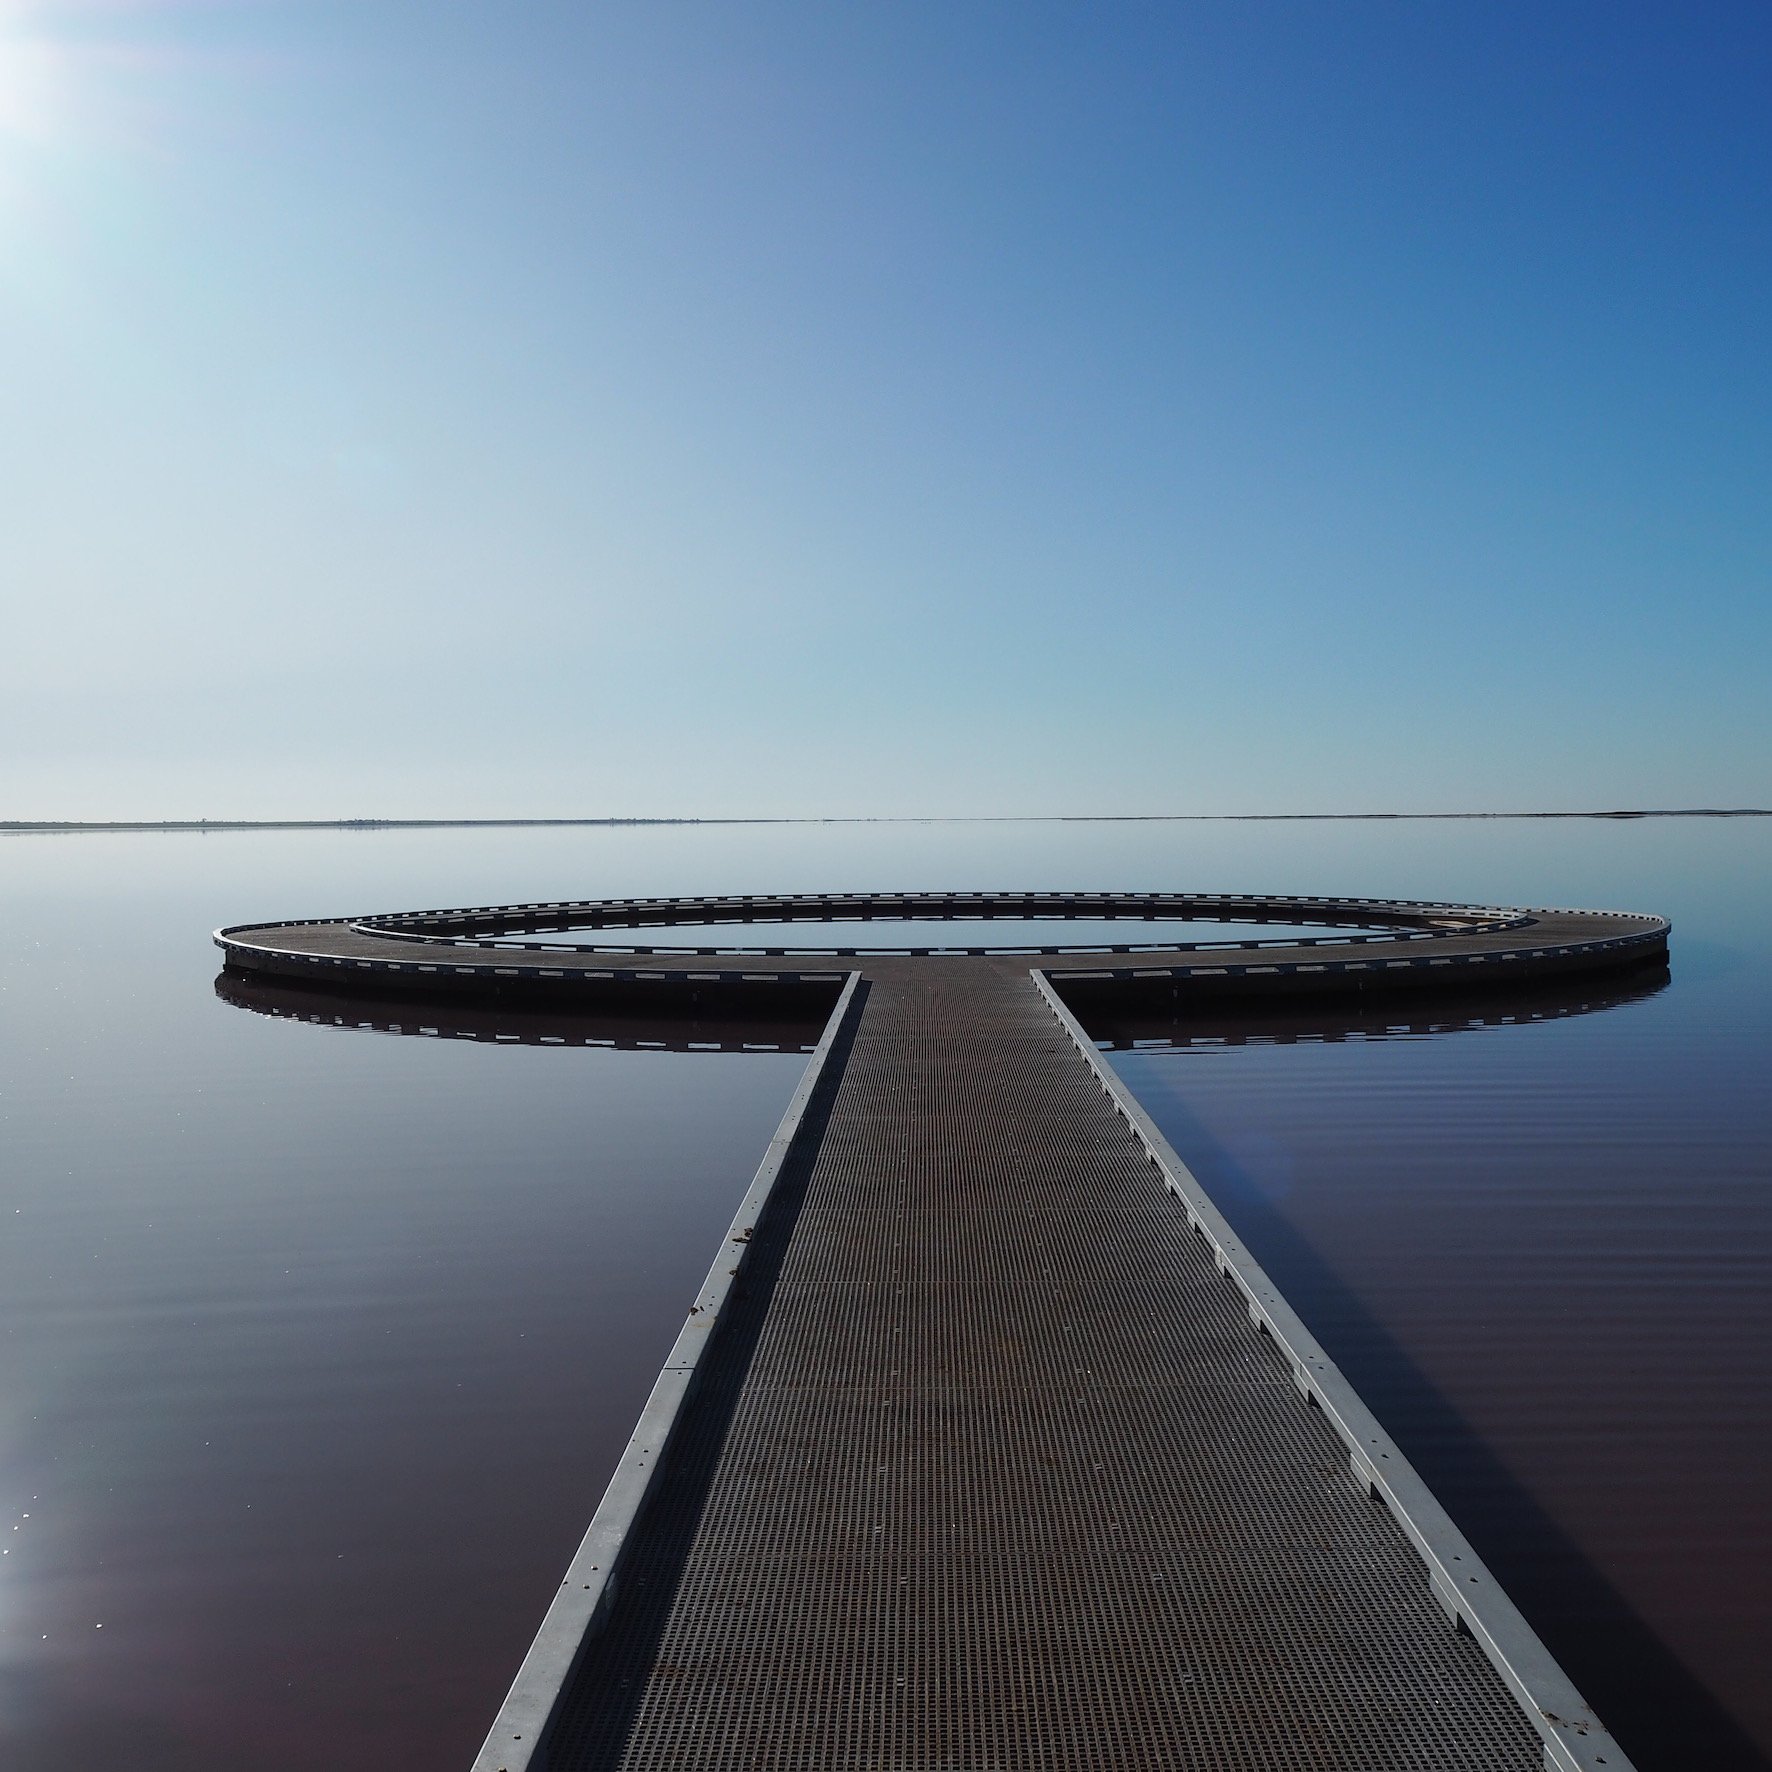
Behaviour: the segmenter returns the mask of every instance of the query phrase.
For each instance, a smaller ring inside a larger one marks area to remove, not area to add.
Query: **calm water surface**
[[[1772,1540],[1763,1499],[1772,1460],[1772,942],[1766,930],[1772,825],[1748,823],[937,826],[11,838],[0,843],[0,1764],[27,1772],[466,1766],[589,1514],[686,1305],[803,1065],[803,1024],[680,1030],[670,1051],[643,1025],[570,1029],[604,1047],[504,1043],[496,1016],[444,1041],[320,1027],[248,1013],[216,996],[208,928],[223,921],[604,894],[1027,886],[1355,893],[1662,910],[1677,920],[1672,980],[1620,1003],[1550,1001],[1513,1025],[1433,1005],[1386,1017],[1099,1027],[1141,1096],[1646,1768],[1765,1765],[1772,1750]]]

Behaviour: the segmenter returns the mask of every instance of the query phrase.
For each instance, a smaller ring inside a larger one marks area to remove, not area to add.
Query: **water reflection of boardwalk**
[[[1628,1767],[1463,1539],[1026,960],[930,957],[854,967],[809,1072],[479,1761],[479,1772],[597,1768],[1349,1768]]]

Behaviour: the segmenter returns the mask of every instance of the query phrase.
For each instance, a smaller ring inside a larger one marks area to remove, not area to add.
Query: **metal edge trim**
[[[1167,1187],[1186,1207],[1190,1227],[1205,1237],[1218,1266],[1243,1292],[1253,1329],[1270,1336],[1292,1367],[1294,1383],[1309,1403],[1321,1409],[1347,1446],[1354,1480],[1369,1494],[1383,1499],[1423,1559],[1432,1592],[1455,1626],[1471,1635],[1488,1656],[1543,1741],[1545,1765],[1556,1772],[1635,1772],[1630,1761],[1393,1440],[1233,1231],[1200,1183],[1096,1047],[1040,969],[1029,973],[1057,1020],[1143,1146]]]
[[[671,1437],[696,1384],[698,1369],[748,1257],[751,1242],[833,1048],[850,1015],[862,975],[851,973],[662,1369],[588,1527],[473,1764],[473,1772],[545,1772],[546,1731],[588,1641],[601,1626],[616,1592],[624,1550],[667,1459]]]

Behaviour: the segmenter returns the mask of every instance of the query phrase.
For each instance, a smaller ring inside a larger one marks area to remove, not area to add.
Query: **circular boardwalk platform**
[[[569,1000],[771,998],[838,987],[850,972],[890,978],[928,958],[974,958],[1023,975],[1035,964],[1061,988],[1067,1000],[1370,993],[1375,991],[1478,988],[1570,974],[1624,971],[1666,961],[1669,924],[1660,917],[1600,911],[1530,910],[1372,899],[1229,895],[1029,892],[766,895],[574,901],[440,910],[231,926],[215,933],[229,968],[329,987],[484,998]],[[1324,936],[1161,945],[1136,939],[1140,920],[1323,925]],[[1013,937],[1016,920],[1123,921],[1124,940],[1019,946]],[[929,921],[929,947],[870,947],[866,926],[881,919]],[[956,948],[938,940],[941,923],[958,920],[1004,922],[1003,942]],[[745,940],[746,924],[806,923],[805,943],[762,945]],[[730,924],[731,941],[691,946],[674,928]]]

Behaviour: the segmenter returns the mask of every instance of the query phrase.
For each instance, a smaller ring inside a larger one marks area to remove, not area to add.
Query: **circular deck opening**
[[[960,916],[729,920],[647,926],[571,925],[503,934],[526,945],[668,952],[914,952],[934,949],[997,952],[1146,948],[1160,950],[1261,941],[1289,942],[1321,938],[1326,930],[1321,923],[1283,923],[1230,920],[1120,917]],[[1390,933],[1374,925],[1337,925],[1338,935]]]
[[[361,933],[432,942],[547,952],[674,955],[825,955],[1164,952],[1398,941],[1505,926],[1521,916],[1482,908],[1378,901],[1247,897],[1178,893],[896,893],[570,901],[409,913],[365,919],[355,925]]]

